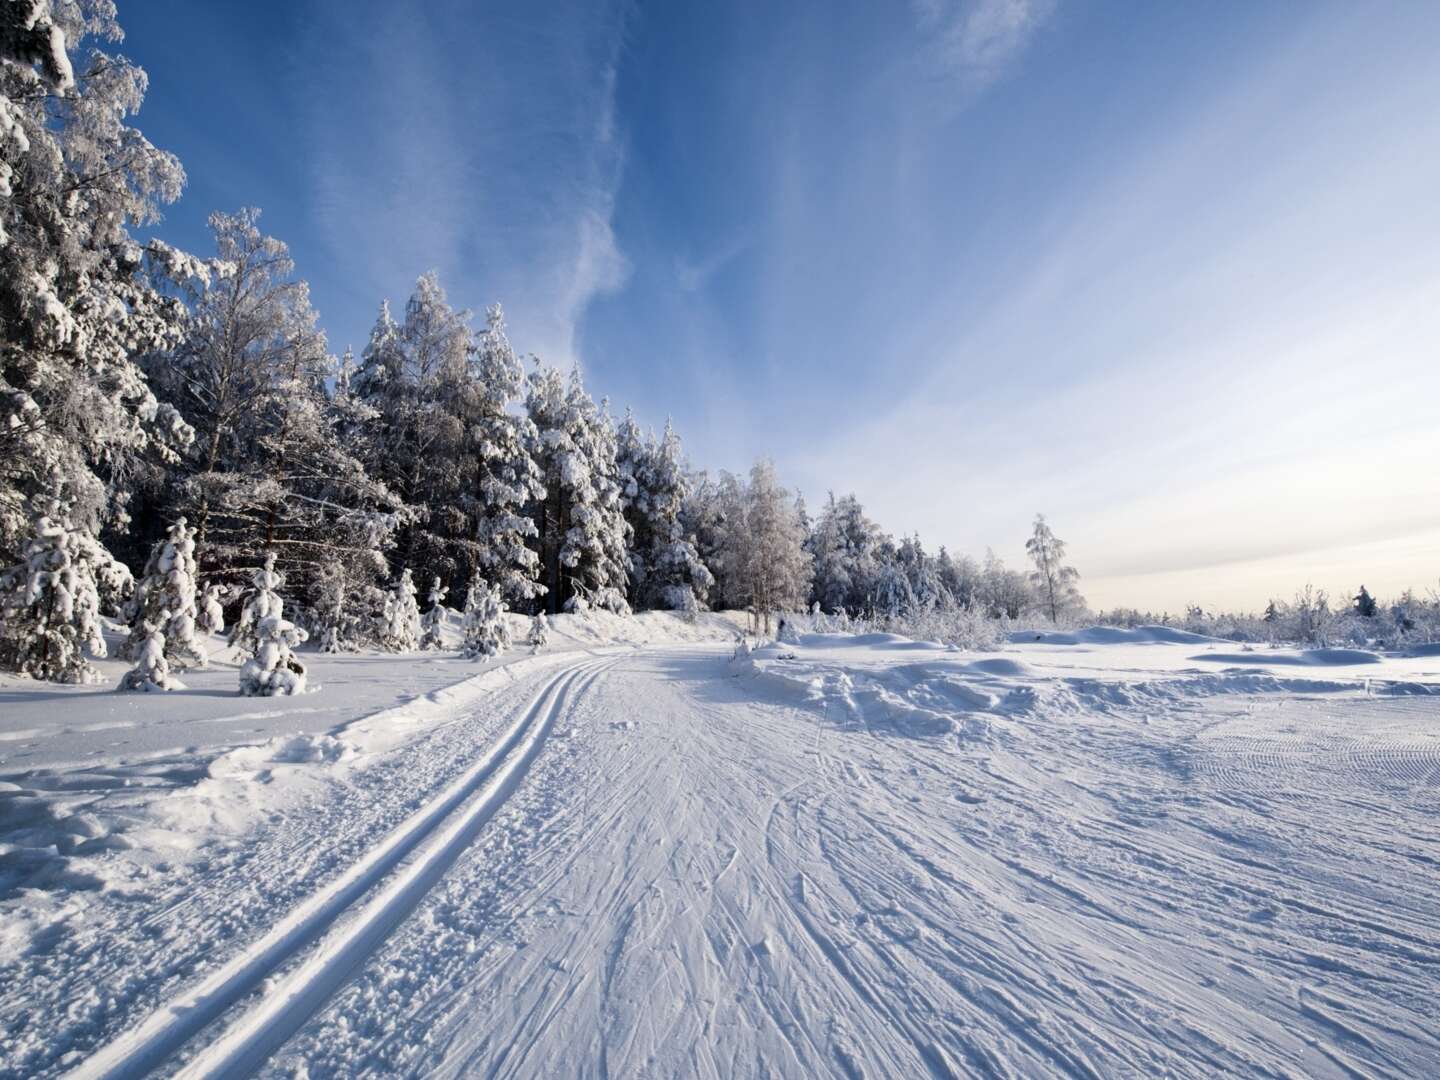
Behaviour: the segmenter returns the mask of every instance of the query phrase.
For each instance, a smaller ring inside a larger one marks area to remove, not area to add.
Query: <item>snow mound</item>
[[[254,775],[265,773],[269,766],[331,763],[343,760],[353,752],[353,748],[339,739],[328,734],[279,736],[257,745],[241,747],[219,756],[210,763],[208,773],[213,778],[231,777],[239,775]]]
[[[1440,642],[1434,642],[1420,644],[1410,647],[1407,651],[1405,655],[1416,658],[1435,657],[1440,657]]]
[[[1306,650],[1270,650],[1246,653],[1208,652],[1195,655],[1190,660],[1258,668],[1273,666],[1344,666],[1381,663],[1382,659],[1378,654],[1364,650],[1341,648],[1325,648]]]
[[[1090,644],[1106,645],[1163,643],[1168,644],[1206,644],[1221,640],[1169,627],[1153,625],[1128,628],[1097,626],[1074,631],[1020,631],[1009,634],[1010,643],[1034,643],[1052,645],[1067,645]]]
[[[771,700],[787,701],[820,711],[826,721],[839,727],[893,733],[915,738],[936,738],[953,735],[968,739],[983,739],[991,729],[981,713],[999,710],[1007,695],[993,692],[962,664],[944,662],[896,665],[879,671],[860,671],[832,662],[803,659],[791,648],[770,642],[753,648],[742,643],[731,662],[731,674],[748,680],[753,687]],[[914,644],[890,635],[809,635],[805,638],[840,638],[845,645],[857,644],[856,638],[872,639],[862,647],[891,651],[897,643]]]
[[[839,648],[843,647],[896,650],[943,650],[947,647],[937,642],[918,641],[895,634],[875,632],[858,634],[836,633],[812,633],[799,635],[799,644],[811,648]]]

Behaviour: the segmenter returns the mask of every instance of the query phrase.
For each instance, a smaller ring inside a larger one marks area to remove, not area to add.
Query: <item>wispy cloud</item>
[[[455,302],[478,308],[498,299],[505,304],[515,343],[556,363],[575,360],[578,325],[592,299],[623,284],[630,269],[611,227],[615,193],[624,171],[625,144],[615,110],[616,73],[627,13],[625,4],[562,4],[520,21],[493,9],[477,19],[472,5],[442,0],[422,7],[379,5],[362,20],[338,1],[317,9],[310,31],[331,48],[306,50],[344,57],[331,70],[300,73],[313,86],[302,121],[309,130],[307,172],[318,225],[335,259],[345,264],[352,302],[369,313],[383,295],[402,300],[417,274],[436,267]]]
[[[715,249],[696,259],[677,257],[675,261],[675,278],[677,286],[685,293],[695,292],[706,286],[714,276],[755,245],[755,238],[749,231],[737,234]]]
[[[956,81],[965,94],[979,93],[1005,75],[1037,33],[1055,13],[1055,0],[914,0],[912,5],[918,29],[928,44],[927,54],[938,70]]]

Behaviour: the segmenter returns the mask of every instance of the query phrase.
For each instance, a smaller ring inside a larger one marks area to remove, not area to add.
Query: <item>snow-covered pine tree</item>
[[[240,624],[248,629],[247,639],[253,643],[239,673],[240,693],[245,696],[298,695],[306,691],[306,668],[294,655],[292,650],[307,639],[307,633],[283,617],[283,601],[278,592],[283,583],[283,576],[276,571],[276,559],[274,553],[266,553],[263,567],[252,576],[253,591],[242,615]]]
[[[528,544],[538,537],[534,521],[525,513],[528,507],[545,496],[539,469],[529,451],[536,434],[530,417],[513,412],[512,405],[523,400],[526,382],[523,368],[506,335],[503,312],[498,304],[489,308],[485,329],[476,337],[475,376],[478,391],[471,431],[471,453],[479,469],[476,535],[476,559],[479,572],[499,586],[505,599],[524,605],[545,591],[539,580],[541,559]]]
[[[723,604],[732,593],[726,574],[723,553],[724,514],[727,503],[722,496],[722,484],[712,479],[706,471],[701,470],[687,476],[688,494],[681,507],[680,520],[683,533],[693,538],[698,557],[714,580],[706,598],[712,603]]]
[[[846,612],[855,616],[876,615],[881,575],[880,552],[887,539],[881,529],[866,516],[857,498],[852,494],[837,499],[832,492],[808,536],[807,549],[813,561],[812,601],[819,602],[823,610],[830,613]]]
[[[952,557],[942,545],[936,559],[936,571],[942,586],[957,608],[969,611],[979,603],[980,578],[980,568],[970,556]]]
[[[121,37],[112,4],[98,0],[22,0],[0,5],[0,330],[0,566],[19,560],[31,523],[30,496],[64,497],[69,520],[94,539],[106,524],[124,526],[130,478],[143,461],[170,462],[188,443],[192,433],[173,408],[159,406],[133,360],[134,355],[173,344],[184,326],[185,307],[165,289],[208,273],[205,265],[155,241],[142,246],[129,235],[131,225],[151,225],[160,205],[178,198],[185,176],[176,158],[154,147],[126,121],[142,102],[147,76],[127,60],[88,46]]]
[[[636,608],[693,611],[702,608],[715,579],[699,555],[694,537],[685,530],[681,515],[689,495],[689,477],[684,465],[680,441],[669,421],[660,440],[642,433],[628,410],[617,435],[617,466],[622,506],[630,531],[629,568],[631,605]]]
[[[154,546],[132,602],[131,634],[117,655],[124,659],[137,659],[158,635],[166,651],[165,660],[173,660],[180,666],[206,666],[208,658],[203,642],[197,637],[198,615],[194,534],[182,516],[169,527],[166,538]]]
[[[1353,599],[1354,612],[1361,618],[1372,619],[1378,615],[1378,604],[1363,584],[1358,593]]]
[[[406,567],[401,572],[400,576],[386,600],[382,626],[379,636],[383,647],[394,652],[406,652],[416,650],[421,630],[421,618],[417,600],[417,592],[410,569]]]
[[[510,647],[511,642],[509,626],[505,616],[506,606],[498,586],[490,584],[479,578],[474,578],[468,588],[463,623],[463,655],[471,659],[494,658]]]
[[[1032,535],[1026,545],[1026,550],[1036,568],[1030,577],[1052,623],[1057,622],[1061,612],[1085,607],[1076,585],[1080,574],[1073,567],[1064,565],[1065,545],[1051,530],[1043,514],[1037,514]]]
[[[31,501],[29,537],[22,546],[20,562],[0,576],[0,664],[25,676],[54,682],[91,683],[99,676],[84,654],[87,648],[95,658],[106,655],[99,619],[99,601],[93,565],[87,554],[87,536],[72,523],[67,508],[57,500],[36,495]]]
[[[896,564],[906,580],[914,613],[922,613],[940,609],[949,609],[955,607],[955,600],[946,587],[940,575],[938,561],[926,553],[918,534],[903,538],[895,553]]]
[[[403,502],[409,512],[396,540],[402,561],[420,573],[436,575],[452,587],[466,579],[481,562],[478,517],[482,495],[483,445],[496,426],[482,422],[493,407],[492,388],[483,386],[477,374],[474,340],[469,325],[470,311],[452,309],[434,271],[418,279],[400,325],[391,317],[388,302],[383,307],[351,384],[354,394],[375,412],[366,444],[371,448],[370,468]]]
[[[185,688],[184,684],[172,675],[166,658],[167,642],[162,628],[171,618],[170,613],[163,609],[158,609],[135,628],[144,635],[138,648],[134,650],[135,666],[123,676],[117,689],[124,691],[170,691]]]
[[[420,650],[434,650],[443,648],[442,632],[445,622],[445,609],[443,603],[449,590],[443,586],[439,577],[434,577],[427,597],[428,607],[422,619],[422,634],[419,644]]]
[[[196,629],[203,639],[223,632],[225,628],[223,602],[226,590],[223,585],[213,582],[205,585],[197,603]]]
[[[526,408],[535,428],[532,455],[540,469],[545,496],[533,506],[548,610],[552,613],[600,608],[627,614],[625,566],[628,528],[620,503],[614,426],[604,408],[598,408],[586,391],[578,367],[566,381],[555,368],[542,367],[530,376]]]
[[[549,633],[548,617],[542,612],[537,612],[532,619],[527,642],[531,647],[532,654],[538,653],[540,649],[548,643]]]
[[[346,616],[346,585],[343,573],[338,566],[322,568],[315,587],[315,596],[312,609],[312,623],[319,636],[319,652],[326,654],[336,654],[350,646],[355,623]]]

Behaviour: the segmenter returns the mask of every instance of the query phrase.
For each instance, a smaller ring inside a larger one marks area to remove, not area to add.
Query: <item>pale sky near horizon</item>
[[[1435,3],[1083,4],[1061,0],[732,3],[430,3],[119,0],[125,48],[152,77],[139,127],[186,164],[191,184],[159,233],[203,253],[208,212],[258,204],[265,227],[290,244],[336,350],[363,343],[382,296],[402,303],[418,273],[436,267],[457,304],[505,303],[517,347],[559,362],[581,360],[594,390],[657,426],[672,416],[696,464],[739,471],[764,454],[815,508],[828,490],[853,491],[885,528],[980,557],[988,546],[1018,565],[1035,511],[1044,511],[1069,548],[1091,606],[1179,610],[1187,604],[1255,610],[1310,583],[1339,595],[1440,587],[1440,19]]]

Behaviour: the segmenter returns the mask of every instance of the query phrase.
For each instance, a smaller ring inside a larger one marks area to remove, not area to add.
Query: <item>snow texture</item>
[[[976,654],[888,635],[798,634],[791,643],[730,643],[742,618],[590,615],[554,618],[550,646],[476,675],[452,653],[323,657],[337,698],[277,699],[277,715],[191,690],[164,695],[161,714],[114,713],[109,738],[162,749],[215,730],[205,751],[94,752],[94,705],[138,700],[72,686],[39,703],[26,681],[4,688],[3,934],[0,938],[0,1071],[20,1075],[226,1074],[659,1075],[1428,1075],[1440,1052],[1430,1015],[1440,963],[1434,822],[1440,785],[1440,671],[1433,656],[1341,655],[1297,665],[1285,650],[1257,650],[1231,665],[1226,644],[1087,631]],[[381,686],[412,696],[374,711]]]

